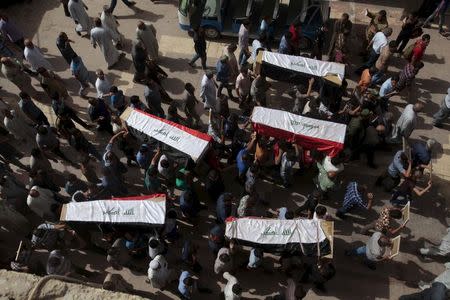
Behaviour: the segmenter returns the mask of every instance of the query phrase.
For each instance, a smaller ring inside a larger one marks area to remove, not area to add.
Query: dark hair
[[[357,191],[360,193],[365,193],[367,190],[367,186],[363,184],[357,184]]]
[[[237,283],[233,285],[232,288],[232,292],[236,295],[240,295],[242,292],[242,290],[241,286]]]
[[[262,249],[258,248],[254,248],[254,255],[259,258],[262,258],[263,257],[263,253]]]
[[[428,40],[432,39],[431,38],[429,34],[424,34],[423,36],[422,34],[422,39],[423,41]]]
[[[396,48],[397,46],[397,42],[395,41],[390,41],[388,45],[390,48]]]
[[[380,10],[379,13],[381,16],[386,16],[387,14],[388,13],[384,10]]]
[[[177,217],[177,214],[175,210],[171,209],[173,210],[169,210],[167,214],[167,218],[174,219],[178,218]]]
[[[31,151],[31,155],[34,156],[40,155],[41,154],[41,150],[38,148],[33,148]]]
[[[187,276],[189,277],[184,278],[183,283],[187,286],[192,286],[193,284],[193,278],[191,276]]]
[[[327,281],[334,277],[336,273],[336,270],[334,266],[334,265],[330,262],[323,264],[320,269],[320,272],[323,278],[325,278]]]
[[[94,19],[94,23],[96,27],[101,27],[102,23],[100,17],[99,19],[98,17]]]
[[[395,75],[391,77],[391,81],[395,81],[398,82],[399,80],[399,75]]]
[[[250,20],[248,19],[246,19],[242,21],[242,23],[245,27],[246,26],[250,25]]]
[[[170,165],[168,160],[166,159],[163,160],[162,159],[160,163],[163,168],[168,168]]]
[[[130,97],[130,102],[134,104],[138,103],[139,101],[139,96],[135,95],[134,95]]]
[[[419,69],[419,70],[423,68],[424,67],[424,63],[421,61],[416,61],[414,64],[414,68]]]
[[[315,210],[315,211],[318,217],[319,216],[324,216],[327,212],[327,208],[325,206],[319,205],[318,205]]]
[[[193,88],[193,85],[191,83],[187,82],[187,84],[186,82],[184,87],[185,89],[189,89]]]
[[[152,239],[149,241],[149,245],[151,248],[155,248],[158,247],[160,243],[159,243],[158,239]]]
[[[25,92],[20,92],[19,95],[20,98],[30,98],[30,96]]]
[[[117,86],[111,86],[110,91],[112,93],[117,93],[118,91],[118,90]]]
[[[45,233],[45,229],[37,228],[33,231],[33,235],[39,238],[42,238],[43,237]]]
[[[285,36],[285,38],[289,40],[292,39],[292,34],[289,30],[288,32],[286,32],[284,36]]]
[[[369,73],[372,75],[376,73],[377,72],[377,68],[374,66],[373,66],[369,69]]]
[[[224,253],[225,254],[221,254],[219,257],[219,259],[221,262],[225,262],[225,263],[230,261],[230,256],[228,254]]]
[[[285,214],[285,219],[288,220],[292,220],[294,217],[294,212],[292,211],[287,211]]]
[[[389,216],[395,219],[400,219],[402,216],[402,212],[400,210],[396,209],[392,210],[389,211]]]

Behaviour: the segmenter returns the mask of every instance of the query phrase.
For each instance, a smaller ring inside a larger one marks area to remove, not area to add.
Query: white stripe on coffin
[[[191,156],[194,161],[196,161],[204,154],[208,147],[211,138],[207,135],[185,127],[171,125],[169,121],[163,121],[156,117],[138,110],[127,108],[121,116],[122,119],[126,121],[127,125],[153,138],[178,150]]]
[[[65,221],[90,222],[107,223],[148,224],[161,225],[165,223],[166,205],[165,195],[161,195],[157,197],[151,196],[142,197],[138,195],[134,201],[132,196],[121,201],[120,198],[108,200],[99,200],[83,202],[73,202],[63,205],[60,220]]]
[[[346,125],[338,123],[309,118],[283,111],[261,107],[255,107],[252,114],[251,121],[253,122],[296,134],[318,139],[325,140],[341,144],[343,144],[345,139]]]

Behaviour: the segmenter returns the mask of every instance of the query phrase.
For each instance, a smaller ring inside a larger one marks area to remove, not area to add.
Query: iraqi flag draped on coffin
[[[163,194],[156,194],[152,195],[120,198],[114,198],[106,200],[98,200],[82,202],[73,202],[63,205],[60,218],[61,221],[89,222],[108,223],[138,224],[145,225],[162,225],[165,223],[166,207],[166,196]]]
[[[304,82],[305,77],[319,77],[324,79],[339,86],[341,86],[345,76],[345,65],[339,63],[322,61],[299,56],[294,56],[266,51],[260,51],[256,60],[257,62],[257,71],[263,71],[266,76],[275,80],[283,81],[293,83],[299,83]]]
[[[315,149],[326,152],[331,156],[334,156],[342,150],[344,146],[346,127],[344,124],[309,118],[283,111],[261,107],[255,107],[252,114],[251,119],[254,128],[258,134],[275,137],[292,143],[296,143],[307,149]]]
[[[200,132],[181,125],[158,117],[136,109],[128,108],[121,114],[121,119],[125,121],[128,126],[157,140],[189,155],[196,162],[205,152],[208,148],[209,144],[212,139],[209,135]]]
[[[267,251],[274,252],[288,252],[301,251],[308,256],[326,256],[332,254],[333,231],[333,222],[304,219],[284,220],[246,217],[244,218],[234,218],[232,217],[226,220],[226,227],[225,236],[230,239],[237,239],[241,243],[252,246],[257,245]],[[319,251],[316,250],[319,245]]]

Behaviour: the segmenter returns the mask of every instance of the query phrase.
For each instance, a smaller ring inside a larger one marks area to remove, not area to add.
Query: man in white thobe
[[[153,25],[149,24],[145,24],[144,22],[140,21],[138,24],[136,31],[137,39],[141,41],[144,45],[147,51],[149,58],[153,60],[157,60],[158,58],[158,53],[159,49],[158,42],[156,36],[156,30]]]
[[[203,76],[201,83],[201,87],[200,96],[204,104],[205,109],[211,109],[214,111],[218,110],[217,109],[217,99],[216,86],[213,77],[213,72],[212,72],[208,70]]]
[[[38,68],[42,67],[48,70],[54,70],[53,66],[50,63],[43,55],[39,49],[35,46],[34,45],[31,40],[27,39],[25,42],[24,56],[27,61],[30,65],[33,72],[36,72]]]
[[[99,46],[103,54],[108,66],[108,69],[112,69],[112,68],[124,55],[123,53],[119,53],[112,43],[112,35],[110,30],[102,27],[102,24],[100,18],[96,18],[94,22],[95,22],[95,27],[91,31],[91,42],[94,47]]]
[[[31,126],[27,124],[23,117],[14,110],[5,109],[3,112],[5,117],[4,118],[4,124],[9,133],[13,135],[16,140],[21,141],[32,141],[35,137],[35,133]]]
[[[223,276],[227,281],[223,291],[225,300],[236,300],[241,299],[242,288],[241,287],[236,278],[236,277],[232,276],[229,272],[224,272]]]
[[[27,204],[30,209],[35,213],[42,218],[46,220],[56,220],[58,217],[57,213],[60,203],[55,200],[54,192],[48,189],[37,186],[33,186],[30,190],[29,194],[27,198]]]
[[[168,268],[168,264],[166,260],[163,255],[158,255],[150,262],[148,272],[148,281],[152,286],[154,288],[159,289],[163,289],[171,280],[175,279],[173,270]]]
[[[101,69],[98,69],[96,72],[97,79],[96,80],[95,85],[97,93],[97,97],[100,98],[102,98],[106,95],[110,93],[110,88],[111,90],[112,85],[106,77]]]
[[[423,104],[419,102],[415,104],[408,104],[405,108],[398,120],[393,130],[391,141],[393,143],[399,143],[402,141],[402,137],[408,139],[412,133],[416,126],[417,120],[417,115],[423,108]]]
[[[85,31],[85,32],[89,33],[91,29],[92,25],[91,24],[91,20],[86,11],[87,7],[83,2],[82,0],[70,0],[68,4],[68,9],[70,13],[71,18],[73,19],[76,25],[76,26],[75,30],[77,34],[81,36],[81,32]]]
[[[102,23],[102,27],[106,29],[110,30],[112,37],[112,41],[114,45],[118,48],[120,48],[122,43],[122,35],[118,30],[118,23],[114,16],[110,12],[109,8],[106,4],[103,8],[103,11],[100,17]]]

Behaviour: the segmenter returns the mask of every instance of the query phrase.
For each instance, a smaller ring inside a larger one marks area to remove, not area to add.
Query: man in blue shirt
[[[385,111],[388,111],[388,104],[389,98],[396,94],[397,94],[396,87],[399,80],[399,77],[400,76],[396,75],[386,80],[381,86],[379,91],[380,101],[381,108]]]
[[[150,153],[148,144],[145,144],[145,143],[141,145],[139,150],[136,155],[136,160],[138,164],[142,169],[147,170],[150,164],[151,157],[151,153]]]
[[[111,109],[117,113],[119,115],[125,110],[126,106],[125,95],[124,97],[123,91],[118,89],[116,86],[112,86],[110,90],[110,95],[109,93],[110,99],[110,105]]]
[[[238,152],[236,159],[236,163],[239,174],[238,177],[239,181],[243,183],[245,182],[245,176],[248,169],[251,163],[250,152],[254,147],[256,142],[256,133],[254,133],[253,132],[251,141],[248,143],[246,147]]]
[[[436,140],[431,138],[426,141],[426,143],[420,141],[413,144],[412,143],[411,150],[412,168],[417,168],[415,167],[422,169],[426,168],[431,169],[431,157],[433,148],[436,143]]]
[[[225,220],[232,215],[232,211],[233,205],[232,206],[233,195],[230,193],[222,193],[224,194],[220,195],[217,201],[216,209],[216,213],[217,223],[221,224],[225,223]]]
[[[407,178],[411,175],[412,163],[408,158],[405,153],[400,149],[395,155],[387,170],[381,175],[377,178],[376,185],[378,186],[383,185],[386,192],[389,192],[400,183],[401,176]]]

